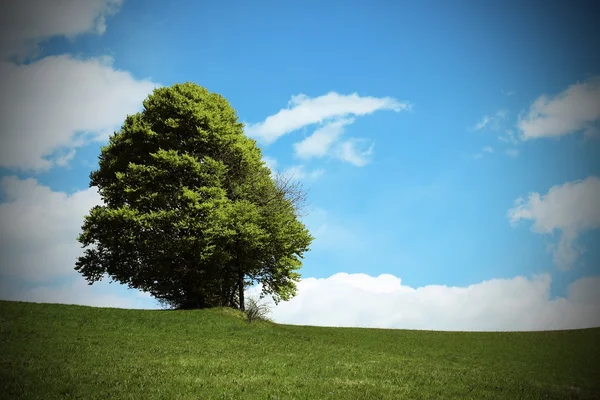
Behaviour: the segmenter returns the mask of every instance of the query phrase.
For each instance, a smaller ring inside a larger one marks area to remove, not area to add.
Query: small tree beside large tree
[[[299,219],[305,195],[301,187],[283,176],[273,176],[262,160],[261,152],[254,141],[246,136],[234,110],[223,97],[191,82],[157,89],[143,102],[143,111],[127,117],[119,132],[113,134],[99,156],[99,169],[90,173],[90,185],[98,188],[105,205],[93,207],[85,219],[79,240],[85,249],[75,267],[91,285],[107,276],[112,280],[149,293],[159,301],[175,308],[198,308],[229,306],[244,309],[244,291],[250,284],[261,283],[264,295],[272,295],[275,301],[287,300],[295,295],[301,261],[313,238]]]

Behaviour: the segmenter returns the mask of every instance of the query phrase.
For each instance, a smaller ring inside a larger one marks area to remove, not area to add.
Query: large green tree
[[[271,175],[254,140],[246,137],[235,111],[223,97],[191,82],[157,89],[144,101],[142,112],[127,117],[119,132],[113,134],[99,156],[99,168],[90,174],[90,185],[98,188],[105,205],[94,207],[86,217],[79,240],[85,249],[75,268],[92,284],[108,276],[112,280],[149,293],[160,301],[177,308],[197,308],[220,306],[244,307],[244,290],[249,284],[261,283],[265,294],[272,295],[276,301],[289,299],[295,295],[303,255],[313,239],[299,219],[303,191],[288,181]]]

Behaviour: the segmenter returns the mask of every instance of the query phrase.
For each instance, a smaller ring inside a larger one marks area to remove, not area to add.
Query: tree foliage
[[[93,207],[85,219],[79,239],[85,250],[74,267],[92,284],[106,277],[149,293],[159,301],[178,308],[201,308],[215,306],[244,306],[244,288],[253,283],[261,283],[265,294],[273,295],[275,301],[287,300],[295,295],[301,261],[313,238],[298,218],[306,196],[301,188],[286,178],[271,175],[255,142],[246,136],[234,110],[223,97],[192,83],[185,83],[157,89],[143,102],[143,111],[127,117],[119,132],[113,134],[99,156],[99,168],[90,174],[90,185],[98,188],[105,205]]]

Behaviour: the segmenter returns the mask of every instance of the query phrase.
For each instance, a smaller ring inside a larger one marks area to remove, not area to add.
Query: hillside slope
[[[188,311],[129,310],[0,301],[0,397],[13,399],[225,399],[417,399],[445,398],[468,399],[498,398],[511,399],[593,399],[600,391],[600,329],[522,333],[468,333],[311,327],[283,325],[262,322],[248,324],[240,313],[227,309]]]

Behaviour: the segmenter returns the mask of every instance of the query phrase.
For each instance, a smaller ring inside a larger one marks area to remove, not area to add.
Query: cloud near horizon
[[[285,324],[322,326],[455,331],[531,331],[577,329],[600,327],[600,293],[596,290],[600,283],[600,276],[581,278],[570,284],[565,297],[550,298],[551,275],[544,274],[529,278],[518,276],[511,279],[494,279],[463,287],[453,287],[442,285],[431,285],[415,288],[403,284],[400,278],[387,273],[375,277],[364,274],[338,273],[326,278],[305,278],[298,283],[298,295],[289,301],[275,305],[269,297],[259,301],[270,306],[271,311],[269,315],[275,322]],[[106,281],[89,286],[82,278],[60,286],[43,285],[25,290],[17,291],[6,289],[0,292],[4,300],[70,304],[136,309],[159,309],[160,305],[144,293],[139,292],[133,298],[110,288]],[[258,299],[261,287],[257,285],[246,290],[246,296]]]
[[[583,278],[572,283],[565,298],[549,299],[551,277],[547,274],[531,278],[493,279],[465,287],[452,287],[432,285],[416,288],[404,285],[399,278],[392,275],[373,277],[363,274],[338,273],[327,278],[305,278],[298,285],[298,297],[274,307],[273,316],[278,323],[413,329],[464,330],[516,330],[569,329],[600,325],[600,294],[597,290],[600,277]],[[81,250],[76,238],[85,214],[101,200],[96,190],[92,188],[71,193],[56,192],[32,179],[5,177],[2,182],[2,193],[6,200],[0,204],[0,251],[3,255],[0,265],[0,294],[2,299],[128,308],[158,308],[157,303],[141,292],[131,290],[127,295],[124,286],[104,282],[89,287],[72,267]],[[361,240],[348,235],[350,231],[335,223],[324,210],[316,209],[306,221],[316,236],[315,247],[329,249],[360,245]],[[261,288],[253,287],[246,292],[255,296]],[[14,282],[27,282],[27,287],[19,289]],[[56,277],[64,279],[62,284],[56,285]],[[555,222],[549,224],[564,226],[566,222]]]
[[[100,307],[135,309],[160,309],[159,303],[148,294],[135,290],[129,290],[125,286],[114,283],[110,284],[108,279],[89,285],[79,274],[73,273],[71,279],[66,279],[60,284],[42,284],[24,289],[0,282],[0,292],[2,300],[15,301],[22,301],[38,303],[48,303],[67,304]]]
[[[136,290],[127,290],[126,286],[117,283],[109,284],[107,280],[90,286],[78,272],[74,270],[76,260],[82,253],[81,245],[77,240],[85,216],[93,206],[104,204],[95,187],[68,193],[54,191],[32,178],[25,179],[9,176],[0,180],[0,189],[4,200],[0,204],[0,255],[0,298],[5,300],[62,303],[109,307],[134,308],[155,307],[155,301],[146,294]]]
[[[84,217],[93,206],[100,205],[102,201],[96,188],[81,190],[70,194],[52,191],[49,187],[40,184],[34,179],[20,179],[16,177],[3,177],[0,188],[5,199],[0,205],[0,253],[3,257],[0,261],[0,277],[38,282],[42,282],[66,276],[74,272],[76,259],[81,253],[81,248],[77,240]]]
[[[567,270],[573,267],[584,249],[576,245],[576,241],[579,235],[587,231],[600,228],[600,178],[592,176],[585,179],[554,186],[545,195],[535,192],[529,194],[527,200],[519,197],[515,202],[515,207],[509,210],[507,214],[511,224],[515,225],[521,220],[529,220],[533,221],[532,231],[543,234],[551,234],[557,230],[562,231],[558,244],[551,247],[553,251],[555,264],[562,270]]]
[[[570,285],[567,297],[550,299],[550,274],[539,275],[530,279],[520,276],[510,279],[493,279],[465,287],[452,287],[441,285],[429,285],[417,288],[404,285],[398,277],[388,274],[375,277],[364,274],[338,273],[327,278],[307,278],[298,283],[298,294],[292,300],[275,305],[269,297],[261,300],[272,309],[271,316],[277,323],[322,326],[437,330],[452,331],[513,331],[574,329],[600,326],[600,293],[596,290],[600,282],[600,276],[579,279]],[[258,299],[260,284],[247,291],[247,295]]]

